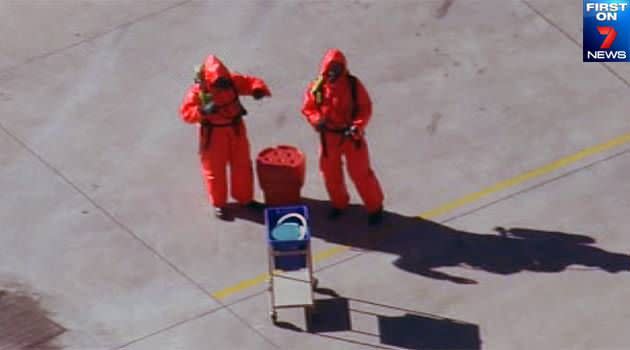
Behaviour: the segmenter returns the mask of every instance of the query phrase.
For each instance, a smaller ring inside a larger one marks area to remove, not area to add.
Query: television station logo
[[[630,0],[583,0],[583,62],[630,62]]]

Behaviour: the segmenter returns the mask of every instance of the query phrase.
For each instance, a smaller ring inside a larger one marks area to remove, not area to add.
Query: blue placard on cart
[[[310,248],[310,231],[308,223],[309,216],[307,207],[303,205],[299,206],[273,207],[265,209],[265,221],[267,233],[267,240],[272,251],[282,252],[303,251]],[[306,267],[306,255],[295,255],[293,256],[279,256],[275,257],[274,261],[276,269],[287,270],[294,270]]]

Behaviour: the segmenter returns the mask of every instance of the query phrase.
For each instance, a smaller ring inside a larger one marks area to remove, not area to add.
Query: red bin
[[[275,147],[270,147],[262,150],[258,155],[256,161],[256,168],[259,182],[264,194],[266,205],[283,205],[298,204],[300,201],[300,192],[305,180],[305,157],[303,153],[295,147],[287,145],[280,145]]]
[[[269,206],[279,206],[296,205],[301,203],[301,199],[300,188],[292,187],[288,187],[286,188],[276,188],[263,190],[265,204]]]

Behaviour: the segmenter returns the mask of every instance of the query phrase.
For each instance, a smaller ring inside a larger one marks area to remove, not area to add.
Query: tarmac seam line
[[[554,28],[560,32],[568,39],[581,49],[580,42],[574,38],[566,31],[537,9],[531,4],[526,0],[521,0],[528,8],[542,18],[546,22]],[[610,65],[605,62],[599,62],[605,69],[623,83],[626,87],[630,87],[630,82],[621,75],[614,70]]]
[[[225,308],[236,318],[274,347],[279,349],[278,345],[273,342],[252,326],[230,308],[225,305],[221,300],[217,298],[200,284],[155,249],[145,241],[130,228],[120,221],[106,209],[99,204],[85,192],[82,190],[59,170],[46,160],[17,136],[15,135],[0,122],[0,128],[3,132],[35,158],[64,182],[78,193],[94,207],[121,229],[147,249],[152,254],[168,266],[185,280],[219,305],[217,308]]]
[[[588,164],[551,178],[549,179],[525,188],[521,190],[507,195],[473,209],[451,217],[441,222],[442,223],[446,223],[458,219],[489,207],[500,202],[513,198],[517,196],[542,187],[548,184],[575,174],[584,170],[592,168],[597,165],[630,153],[630,148],[624,150],[611,155],[605,158],[597,160]]]
[[[168,331],[182,325],[205,317],[209,315],[217,312],[226,308],[228,306],[222,306],[220,307],[211,309],[200,314],[174,323],[167,326],[158,330],[143,336],[130,341],[122,345],[116,347],[115,349],[120,350],[139,342],[152,337]]]
[[[0,70],[0,79],[4,74],[36,61],[61,53],[65,51],[97,39],[125,27],[130,26],[148,19],[150,19],[191,2],[193,0],[184,0],[163,8],[140,16],[114,26],[114,27],[85,38],[76,42],[33,56],[27,58],[21,62],[11,66],[4,68]]]
[[[264,289],[255,293],[243,296],[243,297],[225,304],[220,307],[191,318],[177,322],[152,333],[141,337],[116,348],[117,350],[121,350],[130,345],[178,327],[190,322],[197,320],[223,309],[228,308],[262,295],[268,293],[268,289]],[[340,261],[333,264],[314,269],[314,272],[323,271],[349,260],[351,260],[364,253],[363,252],[348,257]],[[269,277],[268,273],[264,273],[256,277],[259,278],[265,277],[264,283]],[[260,284],[256,284],[251,287],[258,285]]]

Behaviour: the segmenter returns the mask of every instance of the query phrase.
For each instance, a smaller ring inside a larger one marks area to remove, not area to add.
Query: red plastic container
[[[298,204],[300,201],[300,192],[305,180],[305,156],[300,150],[292,146],[286,145],[281,145],[274,147],[266,148],[259,153],[256,160],[256,167],[259,183],[264,193],[266,205],[281,205]]]
[[[263,190],[265,202],[266,205],[273,206],[279,206],[296,205],[301,203],[301,193],[300,195],[301,188],[294,186],[290,187],[284,188],[276,188]]]

